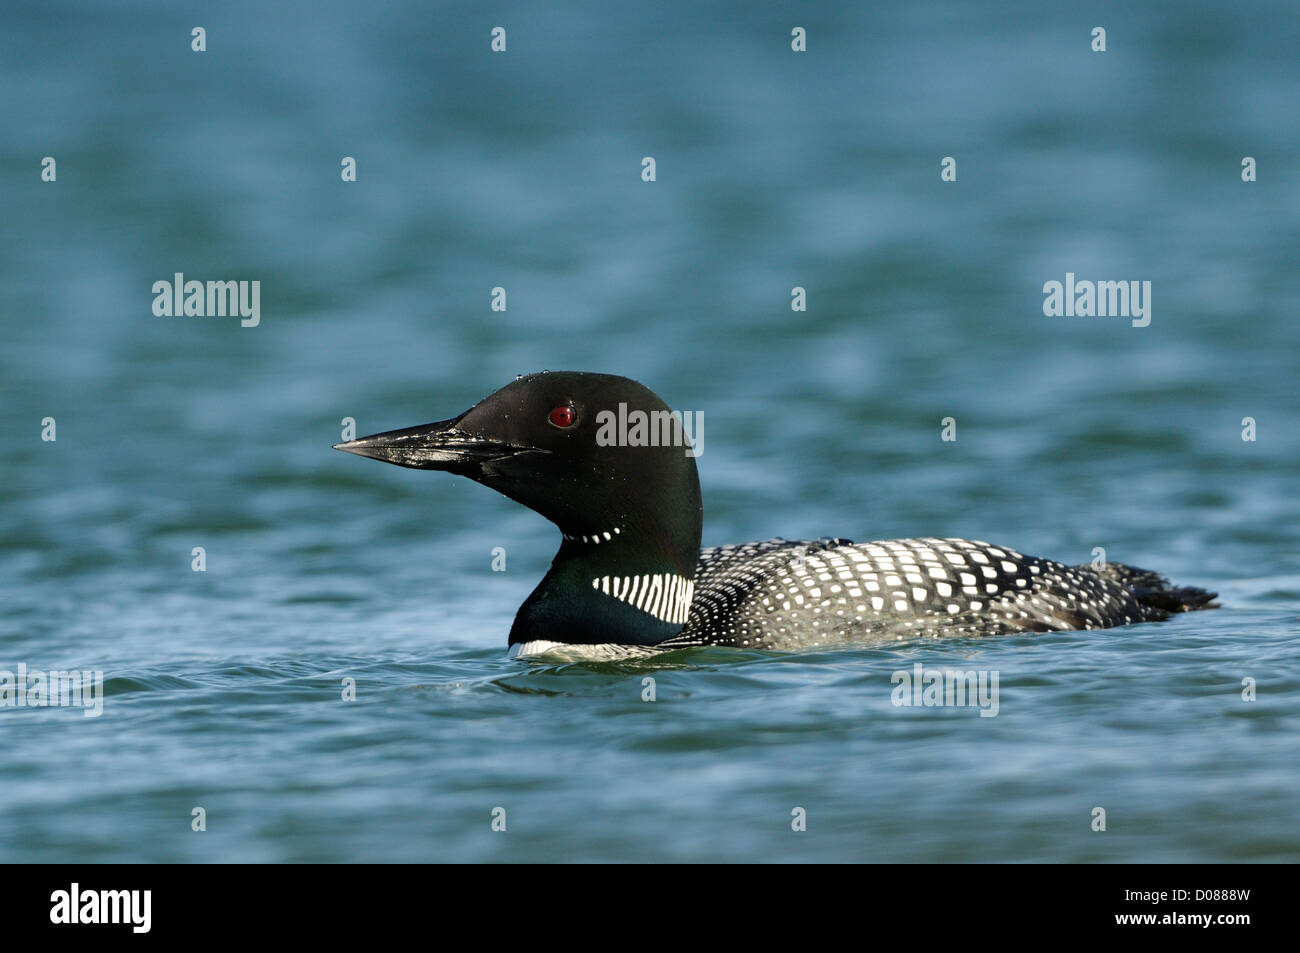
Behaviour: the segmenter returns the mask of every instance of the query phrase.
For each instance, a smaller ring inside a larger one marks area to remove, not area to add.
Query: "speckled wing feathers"
[[[709,644],[770,648],[797,648],[862,639],[1004,634],[1012,632],[1099,628],[1164,618],[1173,610],[1203,607],[1213,595],[1199,590],[1172,590],[1160,576],[1113,563],[1101,572],[1089,566],[1072,567],[980,541],[927,538],[854,543],[848,540],[790,541],[778,539],[702,550],[697,570],[694,597],[684,631],[661,647]]]

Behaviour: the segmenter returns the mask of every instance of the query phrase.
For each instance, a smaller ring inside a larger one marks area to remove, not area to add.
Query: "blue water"
[[[1300,492],[1300,169],[1298,26],[1292,4],[915,5],[563,4],[182,4],[6,4],[0,15],[0,426],[0,668],[103,670],[103,715],[52,708],[0,708],[0,860],[23,861],[659,860],[1168,861],[1300,859]],[[513,612],[548,566],[559,535],[546,521],[477,484],[332,453],[347,416],[362,434],[451,416],[514,376],[549,367],[630,375],[705,420],[705,545],[763,538],[969,536],[1075,564],[1105,554],[1220,593],[1221,610],[1106,631],[856,646],[793,655],[708,649],[618,665],[522,663],[503,657]],[[1065,276],[1152,281],[1152,322],[1044,316],[1042,285]],[[918,664],[999,673],[999,713],[892,705],[892,673]],[[261,320],[153,316],[151,285],[173,276],[262,281]],[[1107,53],[1089,51],[1092,26],[1108,28]],[[789,50],[793,25],[807,27],[808,53]],[[507,53],[488,50],[494,25],[507,26]],[[958,181],[940,182],[941,157],[957,158]],[[357,158],[357,182],[340,181],[341,157]],[[207,28],[207,52],[189,49],[193,26]],[[790,310],[793,286],[807,288],[808,311]],[[642,157],[656,157],[657,182],[641,181]],[[43,156],[57,159],[57,181],[40,181]],[[1246,155],[1258,160],[1258,182],[1240,180]],[[957,441],[940,441],[942,418],[956,419]]]

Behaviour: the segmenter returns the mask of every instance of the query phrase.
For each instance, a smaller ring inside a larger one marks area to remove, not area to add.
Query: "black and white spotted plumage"
[[[868,639],[995,635],[1017,632],[1100,628],[1167,618],[1170,612],[1202,607],[1214,596],[1199,589],[1172,589],[1162,577],[1115,563],[1099,570],[1089,565],[1073,567],[973,540],[924,538],[854,543],[848,540],[790,541],[778,539],[702,550],[687,624],[679,635],[660,646],[721,645],[756,648],[798,648]]]
[[[509,653],[523,658],[562,650],[586,658],[631,659],[687,646],[714,645],[786,650],[859,641],[1096,628],[1163,619],[1173,612],[1210,607],[1213,594],[1200,589],[1172,587],[1162,576],[1118,564],[1072,567],[975,540],[923,538],[854,543],[840,538],[807,543],[780,539],[700,550],[703,510],[694,449],[670,439],[635,439],[623,419],[672,419],[668,404],[641,384],[619,376],[565,371],[521,376],[454,418],[363,437],[337,445],[339,449],[404,467],[450,471],[489,486],[554,522],[564,539],[547,573],[517,611],[508,637]]]

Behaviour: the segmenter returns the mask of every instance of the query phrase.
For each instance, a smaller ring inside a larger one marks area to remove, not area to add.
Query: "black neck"
[[[699,554],[701,514],[697,495],[694,506],[675,513],[677,526],[627,519],[585,532],[568,532],[547,574],[518,611],[510,633],[510,644],[542,640],[571,644],[655,645],[677,635],[683,627]]]

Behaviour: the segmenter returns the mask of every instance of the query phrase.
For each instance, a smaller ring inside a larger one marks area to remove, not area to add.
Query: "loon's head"
[[[702,510],[696,466],[680,420],[657,395],[635,381],[617,376],[577,372],[543,372],[518,378],[455,418],[382,433],[335,445],[337,449],[410,468],[443,470],[469,477],[538,512],[557,525],[565,537],[549,572],[519,610],[509,635],[512,651],[551,644],[585,646],[651,646],[678,634],[686,620],[699,552]]]

